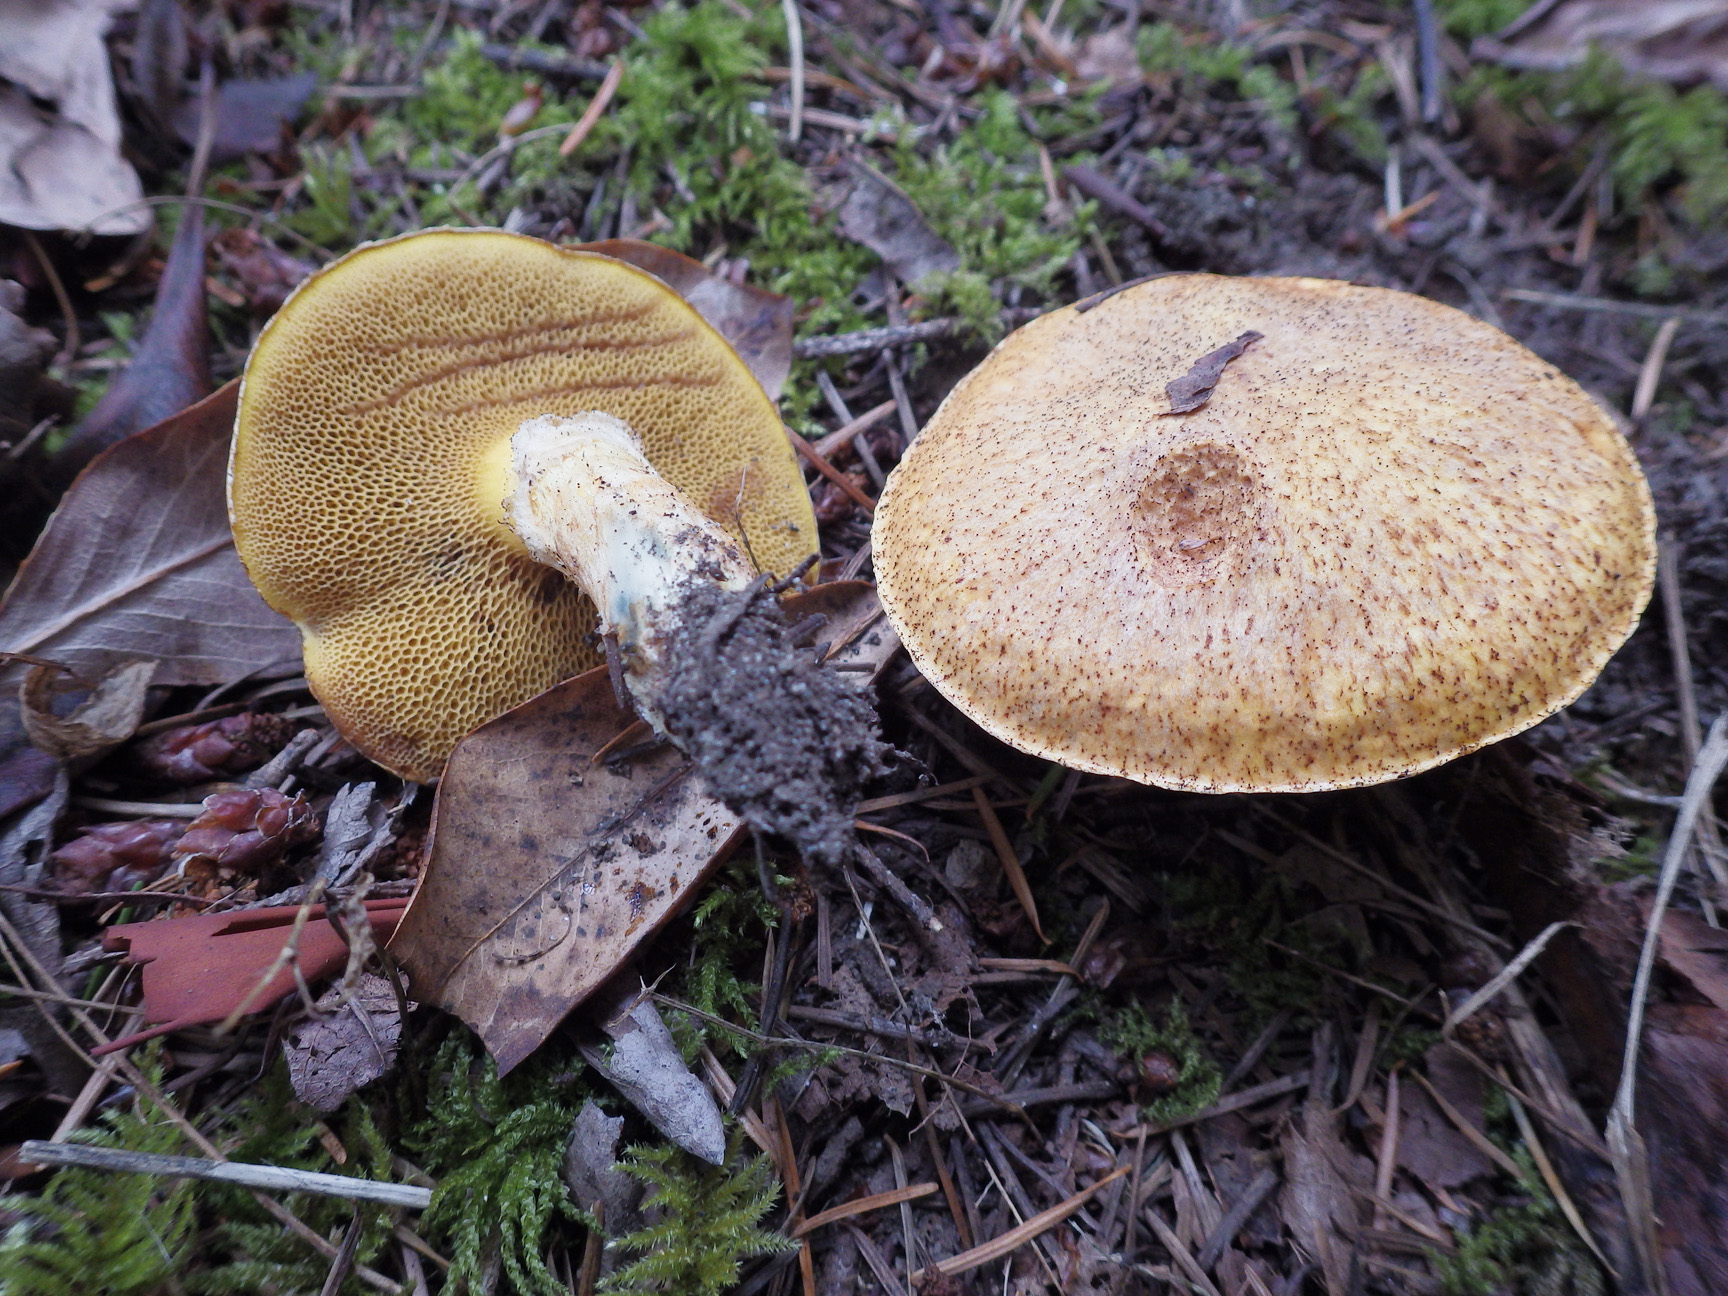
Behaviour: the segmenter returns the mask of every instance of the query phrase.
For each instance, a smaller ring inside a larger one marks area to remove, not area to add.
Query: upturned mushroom
[[[306,281],[261,334],[245,372],[230,465],[230,511],[238,552],[265,600],[301,626],[309,684],[339,728],[367,756],[407,778],[433,780],[458,738],[552,684],[597,664],[595,602],[555,567],[588,584],[634,687],[653,674],[673,590],[692,577],[737,590],[758,571],[788,573],[815,551],[816,527],[802,477],[773,405],[733,349],[685,302],[655,277],[616,259],[496,231],[435,230],[361,247]],[[652,688],[637,688],[653,720]]]
[[[1609,418],[1579,386],[1502,333],[1456,310],[1410,294],[1312,279],[1180,275],[1158,279],[1039,318],[1009,337],[951,393],[891,476],[874,517],[873,552],[883,605],[918,667],[952,703],[1003,742],[1076,769],[1194,791],[1306,791],[1362,786],[1415,773],[1521,731],[1576,699],[1631,633],[1651,592],[1655,563],[1653,504],[1634,455]],[[1201,355],[1209,372],[1180,383]]]

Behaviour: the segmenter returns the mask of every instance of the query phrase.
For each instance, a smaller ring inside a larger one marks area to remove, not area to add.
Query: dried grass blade
[[[914,1283],[921,1281],[926,1273],[949,1276],[972,1269],[1008,1254],[1062,1222],[1081,1208],[1104,1187],[1129,1173],[1130,1167],[1123,1166],[1054,1207],[1034,1216],[1015,1228],[986,1243],[913,1274]]]
[[[1579,925],[1571,922],[1553,922],[1534,938],[1497,974],[1485,985],[1472,994],[1447,1019],[1442,1028],[1442,1035],[1449,1040],[1458,1026],[1495,997],[1522,973],[1540,954],[1552,938],[1562,929]]]
[[[794,1239],[799,1239],[824,1226],[864,1213],[924,1197],[936,1192],[940,1186],[933,1182],[923,1182],[870,1195],[852,1200],[814,1215],[794,1227],[787,1235]]]
[[[973,799],[1014,893],[1041,941],[1049,942],[1042,929],[1036,905],[1027,879],[1001,822],[982,787],[973,787],[972,792]]]
[[[623,79],[625,68],[622,58],[614,60],[590,104],[559,146],[560,155],[567,158],[576,150],[591,132],[610,103]]]
[[[1620,1082],[1604,1131],[1643,1274],[1653,1290],[1662,1291],[1661,1264],[1654,1235],[1654,1215],[1644,1143],[1634,1124],[1637,1063],[1645,1010],[1663,917],[1671,899],[1685,855],[1701,813],[1718,778],[1728,764],[1728,715],[1726,711],[1713,722],[1688,779],[1681,807],[1661,866],[1657,891],[1652,904],[1632,990]]]
[[[1507,1099],[1520,1133],[1541,1177],[1573,1229],[1607,1271],[1617,1279],[1619,1275],[1610,1263],[1587,1227],[1570,1195],[1566,1191],[1549,1158],[1530,1117],[1516,1097],[1508,1093]]]

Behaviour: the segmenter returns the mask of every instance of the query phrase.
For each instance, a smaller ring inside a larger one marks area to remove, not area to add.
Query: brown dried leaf
[[[288,1033],[283,1049],[295,1095],[319,1111],[334,1112],[355,1091],[386,1073],[395,1063],[402,1025],[399,1004],[391,984],[379,976],[366,973],[353,994],[345,994],[341,986],[332,986],[315,1004],[322,1013]]]
[[[268,152],[281,145],[283,128],[294,124],[317,85],[317,77],[309,72],[279,78],[241,79],[225,82],[216,90],[212,161],[218,164],[240,158],[252,151]],[[190,97],[179,104],[172,115],[174,129],[184,143],[195,146],[200,128],[200,104]]]
[[[103,453],[77,480],[30,553],[0,607],[0,650],[48,656],[88,676],[98,676],[123,660],[150,657],[161,662],[154,684],[215,684],[300,656],[300,636],[293,624],[268,608],[254,589],[233,549],[226,510],[225,471],[238,384],[232,383],[199,404]]]
[[[1596,48],[1615,59],[1633,76],[1689,85],[1706,80],[1728,93],[1728,32],[1722,0],[1549,0],[1535,4],[1497,36],[1478,40],[1471,50],[1474,57],[1495,60],[1513,67],[1553,71],[1579,66]]]
[[[390,947],[412,978],[415,996],[457,1014],[479,1034],[503,1073],[541,1044],[568,1012],[602,985],[640,945],[689,900],[741,831],[743,821],[708,791],[679,752],[668,744],[633,758],[625,768],[591,761],[637,719],[619,708],[604,668],[562,683],[469,735],[458,744],[440,780],[422,883]],[[830,660],[879,668],[897,641],[883,620],[872,588],[857,581],[818,587],[783,603],[791,621],[823,611],[838,645]]]
[[[67,0],[63,4],[0,4],[0,222],[31,229],[78,229],[104,235],[135,235],[149,228],[152,218],[148,208],[135,205],[142,194],[139,178],[120,153],[121,130],[103,35],[113,11],[125,6],[117,0]]]
[[[57,716],[51,707],[56,686],[66,678],[63,672],[48,666],[34,666],[27,675],[20,696],[23,727],[38,748],[61,760],[69,761],[96,755],[129,739],[140,724],[147,698],[147,692],[158,665],[155,661],[134,661],[117,664],[66,717]]]
[[[1496,1171],[1495,1163],[1464,1135],[1418,1084],[1406,1083],[1399,1088],[1401,1119],[1397,1152],[1398,1162],[1420,1182],[1451,1189]],[[1436,1044],[1424,1055],[1424,1068],[1431,1083],[1476,1130],[1483,1132],[1482,1082],[1479,1075],[1450,1045]]]
[[[699,261],[651,243],[630,239],[615,239],[580,245],[583,249],[611,256],[650,272],[682,296],[736,350],[772,400],[777,400],[791,369],[794,304],[790,297],[714,275]]]
[[[910,197],[882,173],[856,159],[850,164],[855,180],[839,210],[840,227],[847,237],[877,253],[888,270],[903,283],[914,284],[931,274],[959,270],[961,260],[955,249],[929,226]]]
[[[147,328],[129,363],[52,458],[42,476],[48,486],[63,490],[100,452],[134,434],[175,416],[210,394],[209,337],[205,287],[204,209],[193,203],[185,212],[164,266]]]
[[[1182,414],[1191,412],[1203,406],[1209,399],[1227,364],[1239,356],[1254,342],[1261,339],[1263,334],[1249,329],[1230,342],[1201,357],[1185,375],[1166,384],[1166,391],[1171,403],[1171,414]]]
[[[456,746],[440,782],[424,879],[390,949],[411,975],[416,997],[453,1011],[478,1033],[504,1072],[522,1060],[689,897],[739,831],[742,821],[708,793],[669,744],[634,759],[618,773],[589,759],[636,719],[618,708],[606,670],[596,669],[557,686],[474,732]]]

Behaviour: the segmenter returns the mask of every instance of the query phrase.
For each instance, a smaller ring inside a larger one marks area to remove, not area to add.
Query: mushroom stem
[[[643,716],[663,735],[667,730],[659,702],[667,667],[665,650],[692,587],[701,581],[730,590],[744,590],[756,573],[734,540],[649,464],[637,433],[620,419],[596,410],[574,418],[546,414],[523,422],[512,439],[515,491],[504,503],[506,519],[536,560],[557,569],[581,586],[599,610],[602,631],[615,635],[624,659],[626,682]]]

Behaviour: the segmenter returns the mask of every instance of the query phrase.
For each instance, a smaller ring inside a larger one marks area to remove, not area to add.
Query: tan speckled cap
[[[1018,330],[955,388],[892,475],[876,512],[872,539],[881,599],[917,666],[955,705],[1003,742],[1074,768],[1173,788],[1216,792],[1321,790],[1370,784],[1414,773],[1525,729],[1578,697],[1631,632],[1651,592],[1655,563],[1653,502],[1632,452],[1605,413],[1575,383],[1502,333],[1456,310],[1414,295],[1329,281],[1180,275],[1147,281],[1084,311],[1062,308]],[[1174,416],[1164,387],[1201,357],[1251,329],[1265,335],[1227,365],[1208,404]]]
[[[785,574],[816,548],[816,528],[802,476],[773,404],[732,349],[693,309],[655,277],[615,259],[496,231],[433,230],[359,248],[308,280],[265,328],[246,367],[230,467],[230,507],[236,546],[266,601],[301,625],[310,685],[342,732],[375,761],[408,778],[433,779],[459,737],[553,684],[596,664],[593,607],[562,575],[532,561],[504,520],[503,501],[510,492],[510,437],[528,417],[604,410],[636,428],[655,467],[744,544],[761,569]]]

